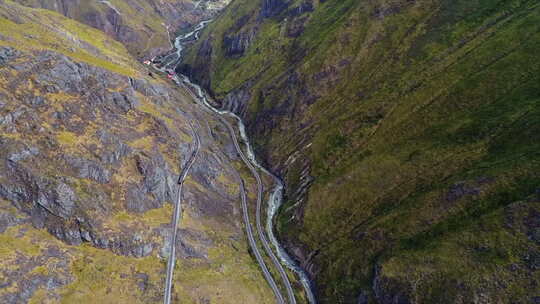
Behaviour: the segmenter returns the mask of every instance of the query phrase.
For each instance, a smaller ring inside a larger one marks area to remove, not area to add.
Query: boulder
[[[10,47],[8,47],[0,46],[0,68],[4,65],[5,65],[15,58],[20,53],[14,49]]]

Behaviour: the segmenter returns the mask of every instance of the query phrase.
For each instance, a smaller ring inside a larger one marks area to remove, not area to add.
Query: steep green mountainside
[[[203,0],[199,1],[187,0],[114,0],[107,1],[101,0],[15,0],[20,4],[36,8],[42,8],[56,11],[68,17],[101,30],[124,44],[132,54],[138,57],[150,57],[158,54],[170,47],[170,40],[174,37],[169,37],[167,33],[167,26],[172,36],[177,29],[188,28],[201,21],[212,17],[224,7],[231,0]]]
[[[190,49],[180,70],[204,85],[221,105],[244,116],[258,152],[287,182],[286,203],[278,217],[278,232],[288,249],[312,275],[320,303],[537,303],[540,299],[540,31],[540,2],[524,0],[289,0],[234,0]]]
[[[11,1],[0,1],[0,303],[157,303],[162,301],[167,256],[174,245],[178,256],[174,278],[173,300],[187,303],[271,303],[272,295],[257,265],[250,255],[242,224],[239,201],[238,159],[228,134],[222,125],[196,105],[188,91],[174,87],[136,61],[120,43],[100,31],[48,10],[28,8]],[[173,204],[176,200],[178,175],[195,147],[190,120],[201,138],[202,147],[184,185],[183,216],[176,244],[170,244]]]

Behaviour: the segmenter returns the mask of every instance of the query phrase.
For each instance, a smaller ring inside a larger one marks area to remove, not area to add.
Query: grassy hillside
[[[539,226],[540,152],[540,8],[537,1],[502,0],[454,1],[439,0],[315,1],[289,1],[283,9],[279,1],[267,1],[273,10],[259,2],[236,0],[190,51],[184,70],[206,85],[225,105],[240,104],[260,153],[288,182],[287,202],[278,219],[279,234],[314,277],[321,303],[355,303],[365,301],[383,303],[468,303],[470,299],[495,303],[528,303],[538,296]],[[240,54],[228,52],[230,37],[242,37],[246,33],[252,33],[248,46]]]
[[[173,37],[175,31],[189,27],[216,14],[229,0],[209,1],[205,0],[197,2],[190,0],[168,0],[164,1],[148,0],[118,0],[102,1],[98,0],[84,1],[51,0],[47,1],[29,0],[16,0],[20,4],[35,8],[42,8],[58,12],[69,18],[98,29],[124,44],[131,53],[138,58],[144,57],[146,58],[154,56],[170,47],[171,38],[167,33],[167,27]]]
[[[0,14],[1,20],[0,35],[2,35],[1,45],[14,47],[23,50],[49,50],[61,53],[81,61],[101,67],[126,75],[132,76],[137,74],[134,66],[138,64],[129,54],[123,45],[99,31],[62,16],[53,12],[41,9],[29,9],[20,6],[11,1],[5,1]]]
[[[171,246],[176,246],[178,255],[174,280],[173,300],[185,303],[269,303],[273,296],[248,249],[239,208],[239,191],[236,155],[229,153],[230,138],[221,125],[195,105],[188,92],[178,88],[137,62],[120,43],[104,33],[48,10],[28,8],[11,1],[0,1],[0,303],[156,303],[162,301],[167,257]],[[203,144],[197,160],[184,186],[183,216],[176,244],[169,244],[171,232],[170,223],[176,199],[178,174],[194,147],[190,121],[205,122],[199,130]]]

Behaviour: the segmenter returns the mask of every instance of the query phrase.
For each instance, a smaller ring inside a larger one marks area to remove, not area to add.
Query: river
[[[159,60],[162,63],[158,70],[171,74],[173,79],[179,86],[183,84],[194,89],[197,95],[199,103],[217,114],[231,116],[238,122],[238,127],[240,135],[246,146],[247,157],[254,166],[270,176],[271,176],[275,184],[270,194],[267,204],[267,212],[266,231],[271,242],[282,264],[294,272],[299,278],[303,286],[308,300],[310,304],[316,304],[316,300],[312,291],[312,285],[306,273],[288,254],[280,244],[273,231],[273,220],[283,201],[283,192],[284,186],[282,181],[259,163],[256,158],[249,140],[244,123],[239,116],[232,112],[215,108],[208,101],[207,95],[201,87],[190,80],[187,76],[179,74],[175,74],[176,67],[181,63],[182,55],[185,43],[199,39],[201,31],[213,20],[205,20],[196,25],[194,29],[188,33],[177,36],[174,42],[174,50],[168,55]],[[150,61],[155,62],[157,58],[154,58]]]

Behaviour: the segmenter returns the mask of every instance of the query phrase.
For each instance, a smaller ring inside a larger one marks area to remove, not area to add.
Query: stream
[[[150,62],[161,62],[161,67],[153,66],[160,71],[169,74],[171,79],[178,85],[184,84],[191,88],[196,92],[199,102],[208,109],[222,116],[226,115],[234,118],[238,123],[238,127],[241,138],[244,142],[247,150],[247,157],[254,166],[273,178],[275,185],[270,194],[267,204],[267,212],[266,231],[272,245],[273,245],[282,264],[294,272],[299,277],[305,291],[310,304],[316,304],[316,300],[312,291],[312,284],[304,270],[292,259],[279,243],[273,232],[273,220],[283,201],[283,191],[284,187],[283,183],[280,179],[265,168],[257,161],[248,137],[244,123],[239,116],[232,112],[215,108],[209,102],[206,94],[200,86],[192,82],[187,76],[179,74],[175,74],[175,70],[181,61],[185,43],[200,39],[200,32],[213,20],[205,20],[196,25],[194,29],[188,33],[177,36],[174,42],[174,49],[172,53],[160,59],[153,58]],[[169,68],[174,65],[174,68]]]

